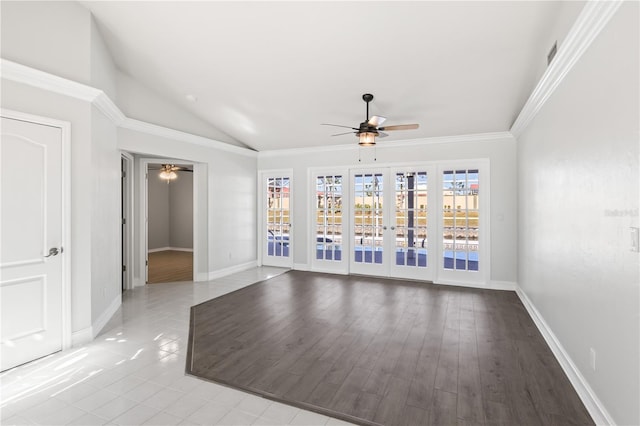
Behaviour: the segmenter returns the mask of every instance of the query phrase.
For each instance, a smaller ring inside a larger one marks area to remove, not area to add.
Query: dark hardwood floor
[[[190,343],[187,364],[187,373],[290,404],[356,423],[368,425],[585,425],[593,422],[538,330],[514,292],[471,289],[394,280],[293,271],[193,307],[191,313]]]

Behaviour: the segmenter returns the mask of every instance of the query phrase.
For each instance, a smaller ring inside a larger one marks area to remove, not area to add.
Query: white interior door
[[[262,201],[262,264],[270,266],[293,267],[293,246],[292,217],[292,174],[289,170],[285,172],[270,172],[261,174]]]
[[[1,306],[1,369],[5,370],[60,350],[63,345],[63,247],[62,138],[61,128],[2,117],[2,134],[0,154],[1,202],[0,294]]]

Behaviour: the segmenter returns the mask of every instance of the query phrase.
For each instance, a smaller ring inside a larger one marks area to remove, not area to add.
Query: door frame
[[[280,262],[276,265],[266,265],[269,266],[275,266],[293,269],[294,265],[294,251],[296,246],[295,237],[295,232],[294,213],[295,209],[294,192],[294,173],[293,169],[269,169],[267,170],[260,170],[257,177],[258,207],[257,218],[259,226],[259,235],[257,247],[257,257],[259,265],[264,265],[265,255],[264,257],[265,243],[267,239],[266,221],[265,219],[266,199],[264,195],[265,189],[264,182],[265,178],[272,175],[285,176],[289,176],[289,213],[290,245],[294,250],[289,251],[288,261],[284,262]]]
[[[200,178],[201,169],[199,163],[187,160],[167,158],[150,158],[146,157],[140,159],[139,175],[141,199],[140,218],[140,228],[139,239],[140,237],[139,265],[141,286],[147,285],[148,275],[148,171],[149,164],[168,163],[180,166],[193,166],[193,209],[192,213],[193,217],[193,282],[198,281],[199,262],[198,261],[200,239],[198,211],[202,207],[202,202],[198,194],[198,185],[197,183]]]
[[[126,267],[124,289],[129,290],[134,288],[133,272],[134,258],[134,243],[133,238],[135,230],[134,209],[133,197],[134,191],[134,156],[127,152],[121,150],[121,157],[125,162],[124,173],[125,171],[125,192],[121,198],[124,203],[122,210],[127,221],[124,234],[124,241],[121,241],[120,248],[125,251],[121,255]]]
[[[70,171],[71,165],[71,123],[69,122],[12,110],[0,108],[0,116],[5,118],[58,128],[61,130],[61,151],[62,189],[61,236],[62,240],[61,245],[64,249],[64,255],[62,260],[61,275],[62,297],[61,304],[62,320],[61,324],[62,332],[62,350],[70,348],[72,344],[71,299],[71,257],[73,252],[71,242],[71,175]]]

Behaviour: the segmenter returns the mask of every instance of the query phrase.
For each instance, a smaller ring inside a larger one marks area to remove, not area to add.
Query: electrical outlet
[[[596,371],[596,353],[594,349],[592,348],[590,348],[590,356],[591,366],[593,371]]]

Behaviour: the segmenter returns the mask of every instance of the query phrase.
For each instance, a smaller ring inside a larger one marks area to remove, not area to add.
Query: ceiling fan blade
[[[343,132],[345,133],[334,134],[330,136],[338,136],[348,134],[353,134],[357,132]]]
[[[377,127],[381,125],[385,120],[386,122],[386,118],[381,116],[374,116],[369,119],[368,124],[371,126]]]
[[[396,125],[381,127],[377,130],[391,131],[398,130],[408,130],[415,129],[419,128],[419,124],[407,124],[403,125]]]
[[[335,124],[321,123],[321,125],[324,125],[338,127],[348,128],[353,130],[357,130],[359,129],[350,126],[338,125]]]
[[[388,134],[386,133],[378,131],[378,136],[376,137],[383,138],[388,136]]]

